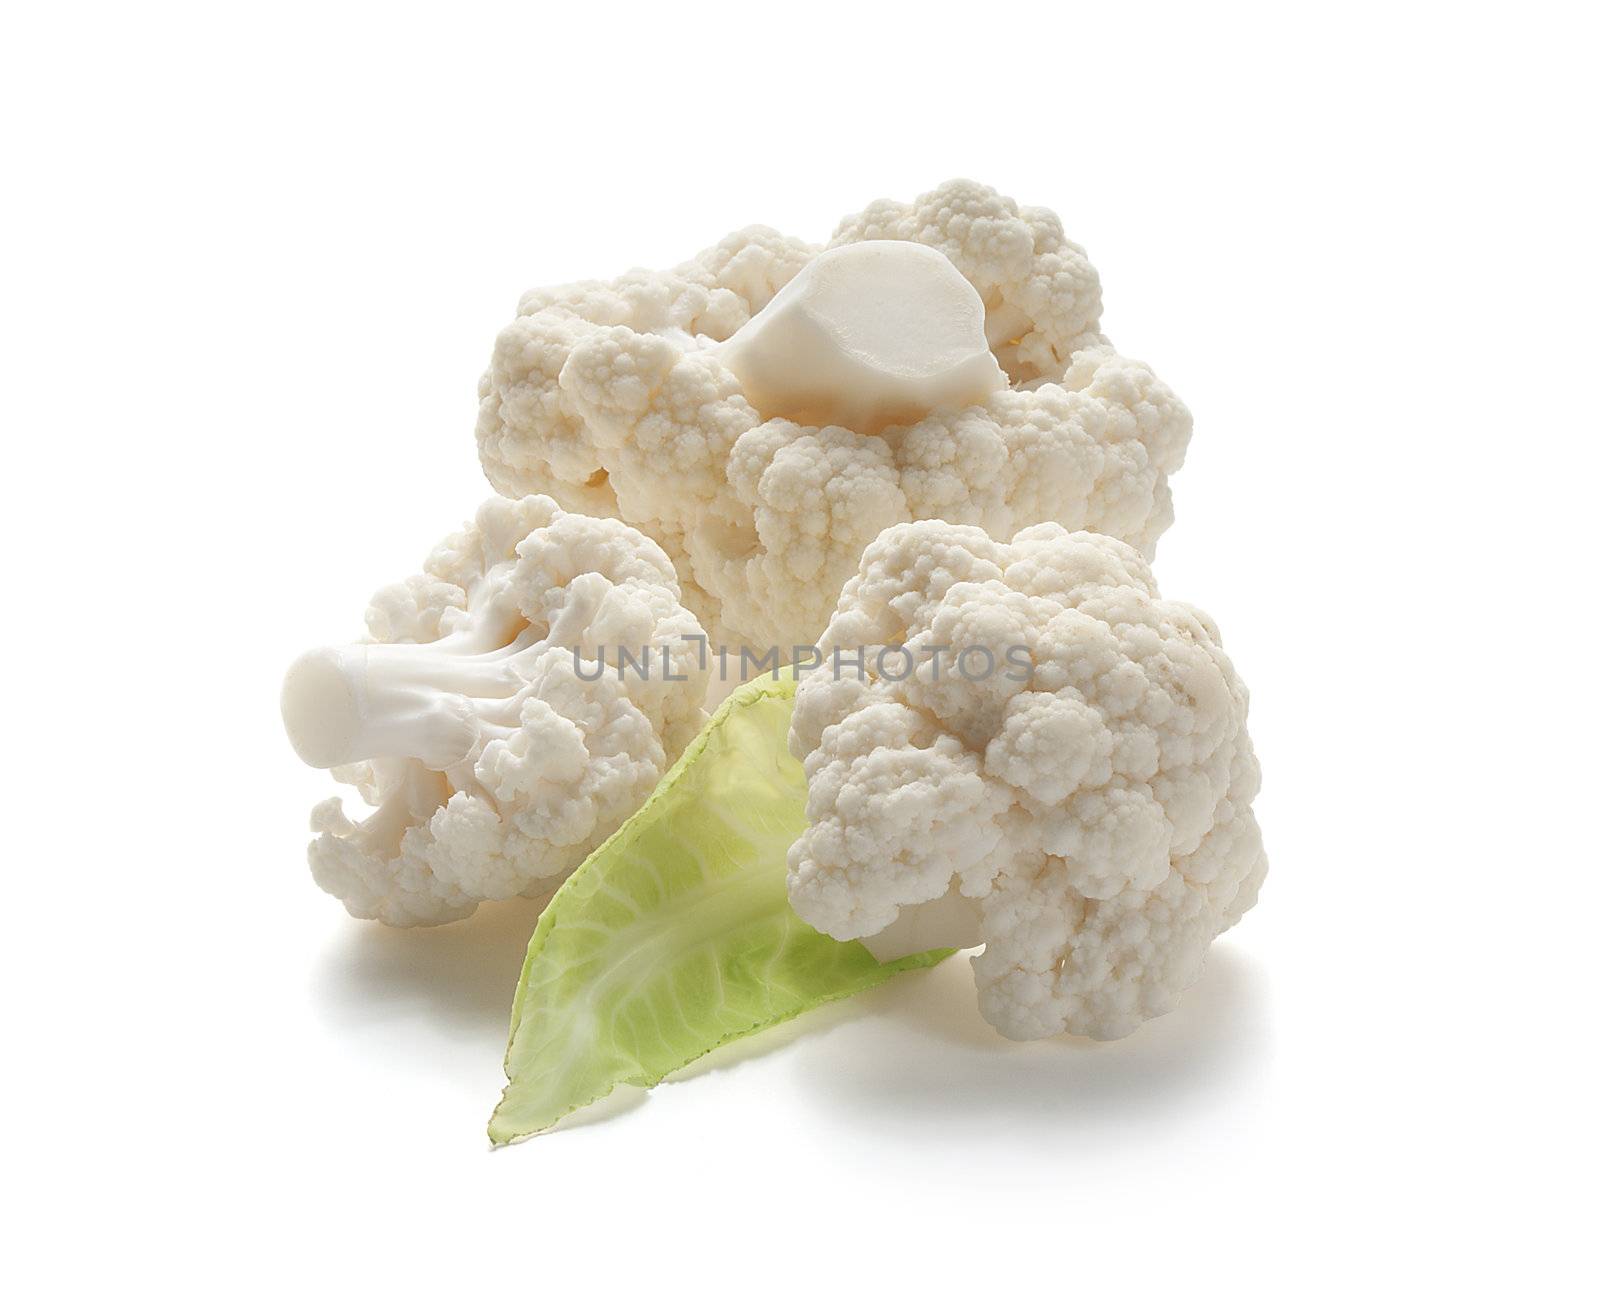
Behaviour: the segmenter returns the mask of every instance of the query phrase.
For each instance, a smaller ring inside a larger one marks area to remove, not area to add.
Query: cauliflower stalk
[[[865,654],[865,677],[825,663],[799,686],[790,741],[809,778],[808,827],[789,855],[791,901],[808,923],[838,938],[859,938],[891,957],[934,945],[985,946],[974,962],[980,1011],[1006,1037],[1028,1039],[1066,1033],[1113,1039],[1171,1008],[1199,973],[1208,944],[1253,905],[1267,867],[1252,807],[1260,774],[1246,726],[1247,697],[1209,617],[1191,606],[1162,599],[1140,553],[1118,540],[1045,523],[998,543],[980,529],[934,521],[895,527],[878,536],[843,592],[820,647]]]
[[[940,251],[912,242],[868,241],[838,247],[817,256],[719,350],[720,359],[737,375],[747,400],[765,417],[874,433],[916,422],[932,411],[977,404],[1007,385],[984,335],[985,309],[975,289]]]
[[[1043,520],[1119,536],[1148,554],[1173,517],[1167,478],[1181,465],[1192,425],[1186,408],[1146,366],[1117,353],[1099,329],[1100,291],[1096,273],[1050,211],[1017,205],[990,188],[958,180],[906,204],[879,202],[840,223],[826,252],[760,227],[741,230],[677,269],[529,292],[498,339],[479,390],[478,451],[489,480],[504,494],[548,493],[570,510],[619,518],[649,534],[674,559],[686,599],[718,644],[790,650],[816,641],[865,546],[887,526],[930,517],[979,526],[1002,539]]]
[[[672,563],[646,536],[619,523],[564,512],[548,497],[487,501],[469,526],[437,547],[420,575],[378,592],[367,612],[368,636],[351,646],[311,650],[289,669],[281,699],[286,727],[300,757],[354,786],[375,810],[357,822],[332,798],[314,811],[310,861],[315,880],[356,915],[398,925],[433,924],[465,917],[483,900],[545,895],[640,804],[700,725],[707,673],[698,659],[704,631],[681,602]]]

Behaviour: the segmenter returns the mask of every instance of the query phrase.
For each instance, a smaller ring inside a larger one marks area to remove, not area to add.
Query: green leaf
[[[786,888],[786,853],[805,827],[805,781],[801,766],[786,749],[795,682],[768,677],[735,690],[639,810],[568,879],[536,924],[516,995],[505,1067],[509,1082],[489,1124],[490,1140],[499,1145],[539,1132],[624,1083],[645,1087],[728,1041],[760,1031],[821,1004],[860,992],[906,969],[930,966],[951,952],[933,951],[881,965],[857,942],[839,942],[810,928],[789,909]]]

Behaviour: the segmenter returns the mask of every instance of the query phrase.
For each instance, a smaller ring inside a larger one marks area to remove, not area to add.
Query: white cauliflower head
[[[907,411],[901,394],[911,362],[886,371],[858,370],[873,348],[840,351],[860,336],[882,344],[915,333],[927,301],[908,285],[893,297],[857,296],[840,321],[828,313],[826,282],[812,264],[820,250],[761,227],[743,230],[675,270],[528,293],[498,340],[481,386],[477,441],[485,472],[502,493],[548,492],[570,510],[619,517],[649,533],[672,555],[687,601],[720,644],[790,648],[814,642],[863,548],[888,525],[930,517],[979,526],[1002,539],[1045,519],[1120,537],[1148,554],[1172,519],[1168,478],[1182,462],[1192,425],[1186,408],[1145,365],[1119,355],[1099,331],[1100,295],[1096,273],[1050,211],[1019,206],[985,186],[958,180],[905,205],[881,201],[841,223],[830,245],[917,243],[941,253],[972,289],[974,344],[940,339],[942,378],[911,392],[932,409]],[[805,315],[773,298],[804,270],[813,288]],[[856,405],[839,395],[843,378],[873,394]],[[782,387],[771,388],[762,360],[779,362]],[[818,376],[815,391],[795,374],[809,369]],[[766,357],[750,350],[752,337],[768,345]]]
[[[884,959],[940,945],[985,946],[974,962],[981,1013],[1002,1034],[1019,1040],[1065,1033],[1111,1039],[1170,1009],[1198,974],[1209,943],[1253,905],[1267,867],[1252,807],[1260,772],[1246,727],[1247,695],[1209,618],[1192,606],[1161,599],[1145,559],[1121,540],[1042,523],[999,543],[979,528],[930,521],[889,528],[867,549],[821,641],[825,663],[800,681],[790,742],[808,777],[808,830],[789,852],[791,904],[814,927],[839,939],[861,938]],[[861,649],[865,675],[852,670]]]
[[[467,916],[480,901],[547,894],[638,807],[701,723],[706,682],[703,627],[682,604],[672,563],[648,537],[615,521],[565,513],[547,496],[494,500],[430,555],[421,574],[378,592],[367,612],[368,636],[354,645],[313,650],[294,663],[285,681],[282,712],[300,757],[358,788],[375,812],[352,822],[336,798],[317,806],[309,855],[314,878],[356,916],[398,925],[436,924]]]

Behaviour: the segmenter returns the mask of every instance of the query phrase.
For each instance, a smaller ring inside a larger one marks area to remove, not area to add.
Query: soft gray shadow
[[[877,1019],[810,1048],[796,1072],[817,1102],[839,1108],[848,1118],[924,1137],[930,1124],[974,1122],[1028,1136],[1048,1128],[1083,1132],[1143,1122],[1208,1099],[1259,1076],[1271,1051],[1264,974],[1239,950],[1223,945],[1213,948],[1202,976],[1173,1013],[1148,1023],[1131,1036],[1108,1044],[1066,1039],[1016,1044],[997,1035],[977,1012],[970,965],[960,956],[925,974],[906,974],[870,995]]]
[[[466,920],[434,928],[397,929],[366,922],[353,924],[320,966],[313,986],[324,1015],[339,1026],[355,1030],[410,1023],[446,1034],[453,1042],[466,1036],[498,1058],[506,1042],[511,1005],[527,947],[543,903],[521,899],[487,904]]]
[[[483,905],[470,919],[436,928],[396,929],[369,922],[351,923],[315,970],[312,986],[319,1013],[347,1039],[397,1067],[425,1066],[491,1101],[503,1077],[498,1067],[507,1041],[511,1005],[529,941],[542,908],[542,902],[516,900]],[[666,1078],[670,1084],[731,1068],[786,1047],[800,1037],[823,1033],[864,1011],[863,999],[835,1003],[719,1048]],[[642,1089],[622,1084],[608,1096],[565,1118],[551,1132],[601,1124],[635,1110],[648,1096]]]

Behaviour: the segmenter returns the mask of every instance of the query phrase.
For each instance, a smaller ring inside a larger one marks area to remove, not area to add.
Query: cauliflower
[[[789,852],[789,899],[803,919],[837,939],[862,938],[880,959],[939,945],[986,947],[974,961],[980,1012],[1004,1036],[1022,1040],[1064,1033],[1115,1039],[1169,1009],[1198,974],[1208,945],[1253,906],[1267,866],[1251,805],[1259,786],[1258,764],[1246,729],[1247,695],[1207,615],[1161,597],[1142,555],[1117,539],[1041,523],[999,543],[981,528],[926,521],[886,529],[867,550],[821,640],[826,660],[799,684],[789,742],[808,779],[808,828]]]
[[[292,744],[305,761],[356,787],[375,812],[353,822],[336,798],[315,809],[309,857],[314,879],[356,915],[398,925],[436,924],[467,916],[480,901],[547,894],[638,807],[699,726],[708,673],[697,660],[705,642],[703,628],[682,604],[672,563],[646,536],[617,522],[563,512],[551,498],[536,497],[485,502],[472,523],[437,547],[418,576],[378,592],[367,612],[368,637],[351,646],[313,650],[295,662],[286,677],[281,707]]]
[[[1173,517],[1167,479],[1182,462],[1191,427],[1188,410],[1144,365],[1119,355],[1100,332],[1098,276],[1049,211],[1018,205],[978,183],[948,182],[909,205],[880,201],[840,224],[828,253],[763,228],[744,229],[677,269],[528,293],[498,339],[481,388],[477,438],[483,468],[501,493],[548,492],[571,511],[619,517],[654,537],[676,564],[686,601],[721,645],[792,649],[815,641],[864,547],[886,526],[930,517],[978,526],[1002,539],[1046,519],[1118,536],[1148,554]],[[826,264],[841,247],[920,244],[944,259],[924,262],[925,281],[886,274],[850,295]],[[935,349],[923,379],[910,350]],[[964,279],[959,306],[944,268]],[[792,281],[803,291],[779,297]]]

